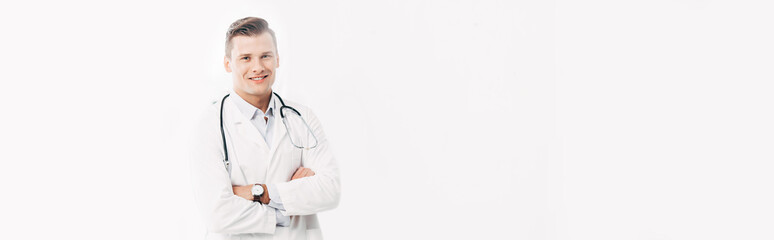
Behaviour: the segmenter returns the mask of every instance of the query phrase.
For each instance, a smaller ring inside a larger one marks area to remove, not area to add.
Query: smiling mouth
[[[260,81],[266,78],[267,76],[268,78],[268,74],[266,75],[257,76],[253,77],[247,79],[255,81]]]

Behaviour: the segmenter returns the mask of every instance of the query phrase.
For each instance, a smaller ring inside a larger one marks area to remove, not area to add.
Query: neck
[[[235,93],[240,97],[253,106],[259,109],[263,112],[265,113],[268,109],[268,105],[270,101],[272,93],[271,90],[268,94],[260,95],[252,95],[241,91],[235,90]]]

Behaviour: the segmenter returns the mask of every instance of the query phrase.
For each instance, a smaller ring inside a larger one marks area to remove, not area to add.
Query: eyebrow
[[[240,57],[252,55],[253,54],[249,52],[247,53],[243,53],[238,55],[238,57]],[[262,55],[271,54],[275,54],[274,53],[273,51],[267,51],[262,53],[260,54]]]

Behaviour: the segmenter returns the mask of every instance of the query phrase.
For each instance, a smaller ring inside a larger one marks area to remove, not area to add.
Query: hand
[[[250,201],[254,200],[252,193],[252,185],[247,185],[245,186],[232,186],[232,188],[234,195],[244,198]]]
[[[314,176],[316,174],[311,169],[302,167],[299,167],[293,175],[290,181],[301,178],[306,177]]]
[[[271,200],[269,194],[269,192],[266,185],[265,184],[261,184],[259,185],[263,188],[264,192],[261,196],[259,200],[262,204],[269,204],[269,203]]]

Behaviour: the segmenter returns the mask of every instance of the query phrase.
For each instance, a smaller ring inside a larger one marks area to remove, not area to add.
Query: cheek
[[[247,72],[249,69],[243,65],[236,65],[235,68],[235,72],[241,75]]]
[[[234,67],[236,68],[232,68],[232,75],[235,81],[236,80],[242,80],[244,77],[245,72],[244,69],[240,68],[237,66]]]
[[[277,62],[272,60],[267,60],[269,61],[264,61],[263,64],[264,68],[274,70],[277,66]]]

